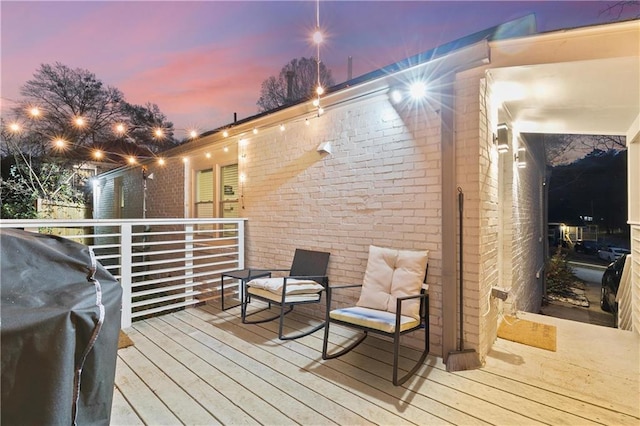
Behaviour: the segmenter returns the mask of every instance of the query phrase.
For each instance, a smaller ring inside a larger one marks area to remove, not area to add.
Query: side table
[[[222,311],[241,305],[243,302],[244,292],[246,283],[256,278],[271,277],[271,271],[256,269],[241,269],[222,273],[220,281],[221,305]],[[224,285],[224,281],[225,277],[231,278],[240,281],[239,290],[239,297],[240,303],[225,308]]]

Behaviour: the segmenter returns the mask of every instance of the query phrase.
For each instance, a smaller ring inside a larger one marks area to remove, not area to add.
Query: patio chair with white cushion
[[[301,304],[319,303],[322,295],[328,286],[328,278],[326,274],[330,253],[310,250],[296,249],[290,269],[268,269],[270,273],[289,272],[288,276],[280,277],[257,278],[246,283],[241,309],[242,322],[246,324],[257,324],[279,319],[279,328],[278,337],[282,340],[296,339],[310,334],[324,327],[324,321],[299,333],[284,334],[284,323],[285,315],[293,310],[293,306]],[[247,319],[266,310],[271,310],[273,304],[279,307],[276,314],[265,318],[261,317],[255,320]],[[267,303],[267,307],[248,313],[248,307],[253,298]]]
[[[426,275],[428,263],[428,251],[401,250],[378,247],[371,245],[369,251],[367,266],[362,284],[331,286],[327,291],[327,305],[322,357],[326,360],[344,355],[363,342],[370,332],[390,337],[393,341],[393,384],[397,386],[402,384],[412,376],[423,364],[429,352],[428,290],[426,283]],[[424,348],[419,359],[408,373],[398,378],[400,341],[400,336],[417,331],[424,331]],[[328,353],[328,343],[331,323],[361,330],[362,334],[349,345],[332,353]],[[361,294],[355,306],[331,310],[332,294],[339,289],[361,287]]]

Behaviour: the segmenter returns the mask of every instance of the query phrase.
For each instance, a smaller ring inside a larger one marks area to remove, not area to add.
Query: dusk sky
[[[234,111],[240,120],[259,112],[256,105],[262,81],[271,76],[277,76],[284,65],[294,58],[316,56],[316,47],[309,40],[316,24],[316,1],[225,1],[73,1],[59,2],[4,1],[0,3],[1,25],[1,105],[3,116],[19,97],[19,89],[42,64],[62,63],[70,67],[89,70],[105,83],[121,90],[128,102],[136,104],[155,103],[175,126],[177,139],[185,137],[187,129],[210,130],[232,122]],[[337,84],[346,80],[348,57],[353,57],[353,78],[420,52],[509,20],[535,13],[539,32],[631,18],[638,14],[637,8],[621,15],[603,11],[614,2],[540,1],[536,2],[438,1],[323,1],[319,2],[321,27],[326,35],[320,51],[320,58],[331,71]]]

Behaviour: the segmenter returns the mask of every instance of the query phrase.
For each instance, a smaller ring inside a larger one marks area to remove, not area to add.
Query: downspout
[[[442,193],[441,197],[442,203],[441,213],[442,221],[442,342],[442,354],[445,364],[449,353],[457,349],[457,337],[456,330],[457,318],[456,261],[457,257],[456,244],[456,215],[457,186],[456,165],[456,156],[454,126],[454,82],[452,78],[443,88],[441,102],[441,171]]]

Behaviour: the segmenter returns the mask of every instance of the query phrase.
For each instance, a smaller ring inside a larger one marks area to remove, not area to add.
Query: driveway
[[[585,282],[585,295],[589,302],[589,307],[577,306],[567,302],[551,301],[541,307],[541,314],[554,317],[608,327],[615,327],[615,319],[613,315],[600,309],[600,302],[601,280],[605,268],[599,265],[576,262],[569,262],[573,269],[576,276]]]

